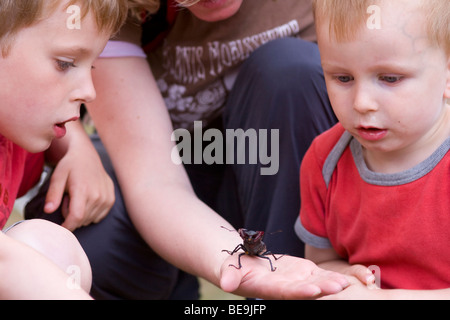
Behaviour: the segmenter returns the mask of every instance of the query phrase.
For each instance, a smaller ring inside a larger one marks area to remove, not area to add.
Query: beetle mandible
[[[231,264],[228,266],[232,266],[238,269],[242,269],[241,258],[244,255],[254,256],[266,259],[269,261],[272,272],[276,270],[276,267],[273,267],[271,259],[267,256],[271,255],[276,260],[280,259],[283,255],[276,257],[272,252],[268,251],[265,244],[262,240],[264,236],[264,231],[257,231],[249,230],[242,228],[237,231],[243,240],[243,243],[236,246],[236,248],[232,251],[226,250],[222,250],[222,252],[226,252],[231,255],[242,249],[244,252],[239,254],[238,259],[238,266]],[[233,232],[235,230],[231,230],[221,225],[221,227],[229,231]]]

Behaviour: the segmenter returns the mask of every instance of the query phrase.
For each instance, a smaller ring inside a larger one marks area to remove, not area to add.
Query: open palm
[[[231,292],[242,296],[266,299],[309,299],[340,292],[349,284],[345,277],[340,274],[322,269],[312,262],[308,260],[290,256],[284,256],[273,263],[276,267],[276,271],[271,271],[270,266],[267,260],[256,257],[244,256],[241,257],[242,268],[238,269],[229,264],[237,266],[238,255],[234,254],[226,259],[221,268],[221,279],[220,283],[221,287],[224,291]]]

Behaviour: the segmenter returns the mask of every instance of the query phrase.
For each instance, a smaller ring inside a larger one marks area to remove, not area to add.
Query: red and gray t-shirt
[[[303,159],[300,176],[301,186],[301,211],[295,227],[298,236],[307,244],[317,248],[333,248],[340,256],[351,264],[373,265],[379,267],[382,288],[426,289],[449,288],[450,270],[450,252],[447,248],[450,241],[450,182],[450,137],[445,141],[430,157],[411,169],[401,172],[389,174],[373,172],[366,166],[362,152],[362,146],[338,123],[336,126],[316,138]]]

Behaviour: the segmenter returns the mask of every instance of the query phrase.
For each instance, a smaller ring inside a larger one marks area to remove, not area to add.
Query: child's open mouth
[[[63,123],[59,123],[54,125],[54,128],[55,138],[59,139],[60,138],[64,137],[66,133],[65,122]]]
[[[66,135],[66,131],[67,131],[65,126],[67,122],[75,121],[79,119],[79,117],[74,117],[66,121],[60,123],[56,123],[53,128],[54,129],[55,137],[56,138],[58,139],[63,137]]]
[[[380,140],[386,136],[387,132],[387,130],[373,127],[360,127],[357,129],[360,137],[366,140],[371,141],[375,141]]]

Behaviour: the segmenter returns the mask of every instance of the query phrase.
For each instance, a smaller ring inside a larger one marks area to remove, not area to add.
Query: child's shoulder
[[[350,135],[343,127],[340,123],[339,123],[321,134],[314,139],[302,162],[302,171],[309,172],[320,172],[324,176],[324,172],[333,171],[339,157],[346,148],[348,144]]]
[[[335,125],[315,138],[311,146],[311,149],[314,149],[314,153],[318,155],[328,155],[331,151],[334,148],[341,138],[345,131],[343,127],[339,122]]]

